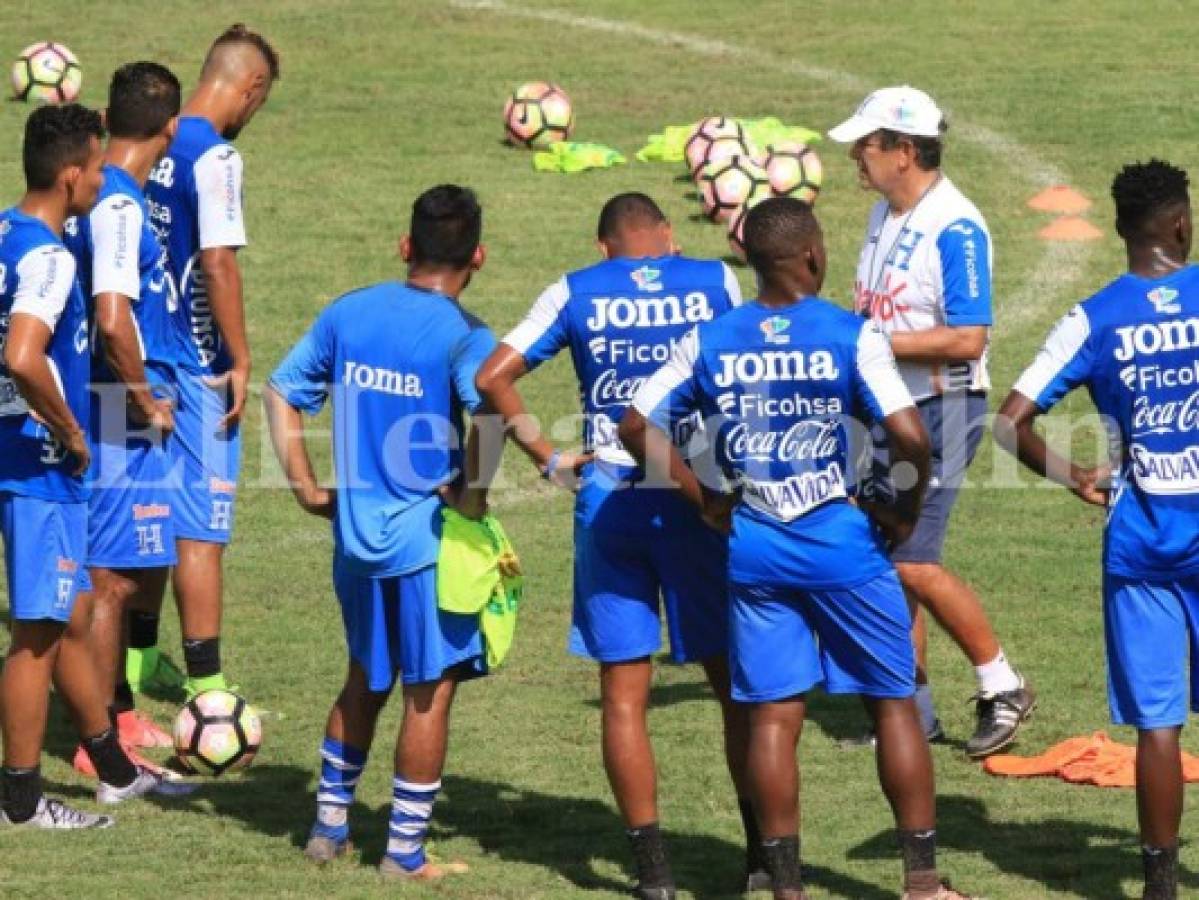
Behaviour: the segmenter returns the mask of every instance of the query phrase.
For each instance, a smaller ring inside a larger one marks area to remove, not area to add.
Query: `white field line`
[[[499,0],[450,0],[451,7],[493,13],[637,39],[645,43],[682,48],[698,55],[747,59],[829,87],[857,98],[878,86],[850,73],[808,65],[794,60],[774,57],[754,49],[729,42],[647,27],[630,21],[575,14],[560,10],[531,8]],[[998,330],[1012,332],[1035,322],[1045,322],[1066,311],[1066,292],[1081,276],[1092,245],[1085,243],[1047,243],[1036,265],[996,309]],[[1070,182],[1066,173],[1042,158],[1033,149],[995,130],[951,115],[954,135],[998,157],[1019,178],[1030,183],[1033,189]]]

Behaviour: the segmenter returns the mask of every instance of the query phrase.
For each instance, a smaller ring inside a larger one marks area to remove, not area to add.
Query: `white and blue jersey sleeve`
[[[1072,390],[1087,381],[1092,369],[1094,353],[1090,345],[1090,324],[1086,313],[1081,305],[1076,305],[1052,330],[1033,362],[1018,379],[1013,389],[1033,402],[1043,411],[1048,411]]]
[[[126,196],[115,193],[101,200],[88,216],[92,246],[92,263],[91,280],[93,297],[105,293],[118,293],[132,300],[139,300],[141,291],[141,274],[139,268],[139,244],[144,222],[142,210],[138,204]]]
[[[936,244],[939,258],[945,323],[951,326],[980,326],[993,324],[990,262],[991,250],[988,234],[979,223],[963,218],[948,225],[939,235]]]
[[[504,337],[503,342],[521,354],[529,371],[553,357],[569,344],[569,330],[565,311],[571,292],[564,276],[545,289],[535,302],[526,317]]]
[[[855,366],[853,373],[853,386],[857,401],[873,421],[879,421],[902,409],[914,406],[914,402],[899,372],[889,341],[873,323],[865,323],[858,335]]]
[[[668,361],[645,381],[634,397],[631,405],[654,426],[669,432],[672,422],[698,408],[699,404],[696,368],[699,357],[699,328],[693,328],[676,345]]]
[[[721,262],[724,272],[724,286],[730,307],[737,307],[741,305],[743,300],[740,284],[735,273],[730,266]]]
[[[318,413],[327,400],[333,375],[334,357],[334,337],[327,310],[316,321],[311,328],[297,343],[271,375],[270,383],[290,405],[311,415]]]
[[[16,266],[17,285],[13,295],[11,314],[19,313],[34,316],[54,331],[67,305],[75,280],[76,266],[74,257],[62,246],[42,246],[25,254]]]
[[[193,171],[198,227],[198,241],[200,250],[224,247],[239,248],[247,244],[242,208],[242,159],[236,149],[226,143],[211,148],[196,160]]]

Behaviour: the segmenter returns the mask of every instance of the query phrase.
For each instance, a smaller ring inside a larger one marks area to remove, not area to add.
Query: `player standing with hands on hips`
[[[932,440],[932,475],[916,529],[890,552],[909,600],[928,610],[969,658],[977,676],[977,729],[966,745],[967,755],[980,759],[1009,745],[1035,705],[1035,694],[1009,663],[976,592],[942,563],[943,544],[956,495],[984,432],[989,383],[986,358],[991,323],[991,240],[981,213],[941,171],[942,142],[947,126],[939,108],[927,94],[909,86],[883,88],[869,95],[850,118],[828,132],[833,140],[851,145],[849,155],[857,165],[862,186],[883,195],[870,214],[855,281],[855,308],[887,335],[902,375]],[[926,674],[924,625],[917,611],[915,636],[919,669],[917,701],[926,735],[935,740],[942,736]],[[893,492],[890,457],[876,430],[874,474],[863,484],[863,498],[885,504]]]

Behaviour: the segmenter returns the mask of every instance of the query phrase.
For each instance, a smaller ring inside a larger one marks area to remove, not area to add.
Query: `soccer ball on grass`
[[[260,715],[241,697],[227,690],[210,690],[198,694],[187,701],[174,720],[173,734],[176,753],[184,767],[199,774],[218,775],[248,766],[259,749],[262,737]]]
[[[705,215],[713,221],[728,221],[741,206],[770,195],[770,190],[766,171],[748,156],[734,156],[727,159],[712,162],[705,166],[699,178],[700,192]]]
[[[25,48],[13,63],[11,77],[14,98],[21,101],[70,102],[78,96],[82,85],[82,71],[76,56],[64,45],[52,42],[38,42]]]
[[[516,89],[506,102],[504,110],[505,131],[510,142],[530,148],[543,148],[557,142],[567,140],[573,130],[574,118],[570,99],[559,85],[545,82],[533,82],[522,85]]]

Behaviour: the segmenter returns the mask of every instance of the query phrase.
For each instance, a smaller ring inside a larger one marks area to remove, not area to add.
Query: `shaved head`
[[[225,80],[234,81],[254,76],[265,67],[266,77],[272,82],[278,79],[280,72],[278,54],[263,36],[246,28],[244,24],[238,23],[231,27],[214,41],[206,56],[201,73],[201,81]]]

